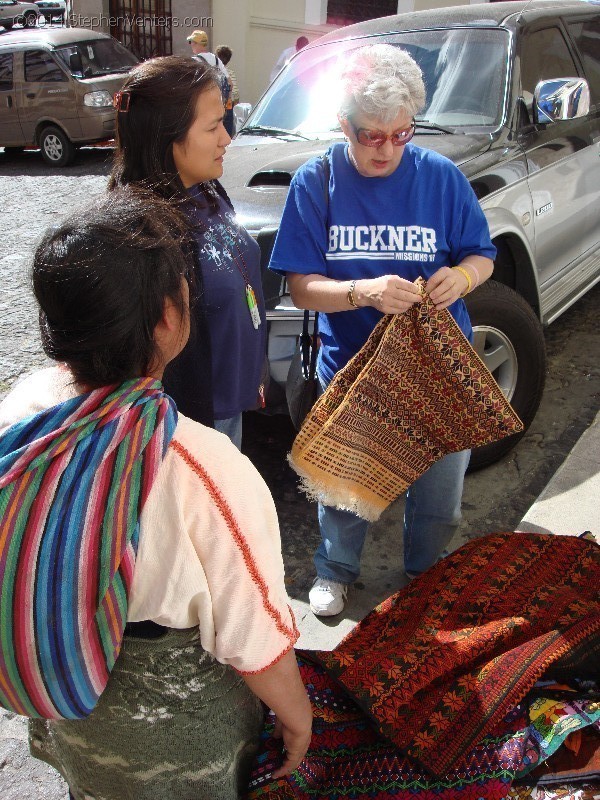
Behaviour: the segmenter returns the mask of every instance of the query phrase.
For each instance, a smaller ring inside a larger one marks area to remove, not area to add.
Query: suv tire
[[[545,344],[542,326],[530,305],[514,290],[491,279],[469,295],[466,302],[475,336],[475,348],[492,373],[524,425],[523,432],[473,450],[468,471],[478,470],[497,461],[513,448],[531,424],[541,401],[545,382],[546,362]]]
[[[37,21],[37,17],[35,13],[31,12],[24,13],[24,18],[23,23],[24,27],[31,28],[36,26]]]
[[[55,126],[48,126],[42,130],[39,139],[42,157],[47,164],[54,167],[63,167],[67,165],[72,161],[75,154],[75,148],[73,144],[64,132],[59,128]]]

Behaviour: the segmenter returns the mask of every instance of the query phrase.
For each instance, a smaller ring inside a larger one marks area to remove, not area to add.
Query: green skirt
[[[92,714],[84,720],[64,721],[30,720],[29,738],[32,755],[47,762],[62,774],[76,800],[236,800],[245,790],[263,721],[262,705],[232,668],[219,663],[201,647],[198,629],[170,630],[157,640],[125,637],[122,650],[106,688]]]

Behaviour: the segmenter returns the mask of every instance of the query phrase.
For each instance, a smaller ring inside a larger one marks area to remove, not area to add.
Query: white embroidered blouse
[[[219,660],[244,673],[260,672],[275,662],[291,648],[299,637],[286,593],[278,521],[270,491],[254,467],[225,436],[180,414],[175,434],[141,515],[139,545],[129,600],[128,621],[150,620],[176,629],[199,625],[202,646]],[[0,405],[0,431],[26,417],[50,407],[75,395],[70,374],[56,366],[34,373],[18,384]]]

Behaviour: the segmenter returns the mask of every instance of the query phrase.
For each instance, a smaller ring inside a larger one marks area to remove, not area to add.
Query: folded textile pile
[[[291,778],[274,781],[269,776],[281,758],[281,740],[273,739],[268,726],[252,777],[248,800],[367,798],[371,800],[502,800],[509,796],[514,779],[540,781],[538,773],[559,756],[558,780],[597,781],[600,726],[598,667],[600,660],[600,545],[581,538],[525,533],[494,534],[468,543],[373,610],[332,652],[300,652],[301,669],[316,716],[308,756]],[[515,797],[526,797],[527,788],[515,789]],[[564,755],[567,741],[572,750]]]
[[[298,657],[299,668],[313,708],[314,722],[310,748],[302,765],[291,777],[272,781],[271,774],[282,761],[281,739],[273,737],[274,719],[272,715],[267,719],[246,800],[385,800],[543,800],[599,800],[600,786],[596,782],[600,775],[588,769],[571,783],[539,783],[533,778],[533,786],[512,782],[531,768],[532,742],[535,738],[525,702],[516,705],[483,740],[463,756],[439,779],[407,757],[389,741],[378,734],[376,726],[330,675],[302,651]],[[590,743],[596,741],[596,757],[600,740],[600,722],[591,718],[584,720],[586,706],[593,705],[588,699],[578,702],[584,713],[575,718],[567,715],[547,732],[547,739],[554,740],[553,731],[566,725],[574,727],[574,734],[589,734]],[[537,750],[535,764],[540,763],[548,754],[543,750]],[[534,688],[543,694],[544,686]]]
[[[290,464],[302,479],[301,486],[311,497],[325,504],[352,511],[363,518],[372,521],[434,463],[448,453],[483,445],[521,431],[524,427],[493,378],[447,310],[437,311],[419,279],[424,301],[403,314],[383,317],[360,352],[336,376],[308,415],[293,445],[289,458]]]

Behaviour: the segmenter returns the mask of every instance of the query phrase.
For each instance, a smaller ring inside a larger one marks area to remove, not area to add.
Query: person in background
[[[233,108],[239,101],[239,90],[235,73],[229,65],[232,57],[232,49],[225,45],[221,45],[216,48],[215,53],[225,66],[228,75],[231,88],[231,92],[225,105],[225,112],[224,125],[229,135],[231,136],[235,135],[234,124]]]
[[[420,68],[412,58],[398,47],[384,44],[357,49],[346,61],[342,76],[342,97],[338,118],[347,142],[335,144],[328,152],[329,184],[320,158],[307,162],[294,174],[269,267],[285,274],[296,307],[319,311],[320,347],[317,371],[323,389],[360,349],[384,314],[401,314],[422,300],[414,279],[424,277],[428,294],[438,309],[447,308],[470,341],[473,333],[463,297],[491,276],[496,249],[491,242],[487,222],[467,179],[449,159],[410,143],[415,131],[415,116],[425,105],[425,89]],[[464,451],[443,457],[407,490],[403,532],[405,572],[412,579],[438,561],[460,522],[463,482],[471,451]],[[349,585],[358,578],[368,522],[350,513],[319,504],[318,516],[322,541],[314,556],[317,575],[309,596],[312,613],[331,617],[343,611]]]
[[[295,45],[287,48],[283,50],[271,72],[270,77],[270,81],[271,83],[288,62],[295,54],[297,52],[304,48],[310,42],[306,36],[300,36],[296,41]]]
[[[148,60],[137,66],[128,76],[117,98],[117,139],[109,189],[129,184],[147,187],[183,211],[193,232],[197,294],[193,308],[197,332],[181,355],[166,370],[164,385],[183,413],[228,435],[239,448],[242,438],[242,412],[260,407],[264,402],[266,351],[266,324],[261,277],[259,244],[236,221],[234,208],[218,181],[223,171],[223,156],[231,140],[223,125],[224,111],[218,84],[218,71],[204,60],[173,56]]]
[[[312,713],[292,649],[298,635],[286,592],[277,517],[271,494],[255,469],[225,436],[180,414],[160,383],[166,366],[184,347],[190,331],[189,300],[195,266],[182,242],[190,233],[174,207],[153,193],[127,187],[116,189],[46,233],[34,256],[33,279],[44,349],[56,366],[37,371],[16,386],[0,406],[0,502],[7,511],[0,522],[1,594],[17,616],[3,614],[0,647],[3,680],[0,701],[30,719],[31,753],[55,767],[68,782],[72,798],[238,800],[247,789],[248,775],[263,724],[261,700],[275,711],[286,752],[276,774],[287,775],[303,760],[311,735]]]
[[[207,33],[202,30],[194,30],[191,35],[186,38],[189,43],[195,59],[204,59],[209,65],[217,68],[220,73],[219,81],[223,97],[223,101],[226,108],[232,90],[232,86],[229,74],[223,62],[218,55],[209,51],[208,46],[209,42]]]

